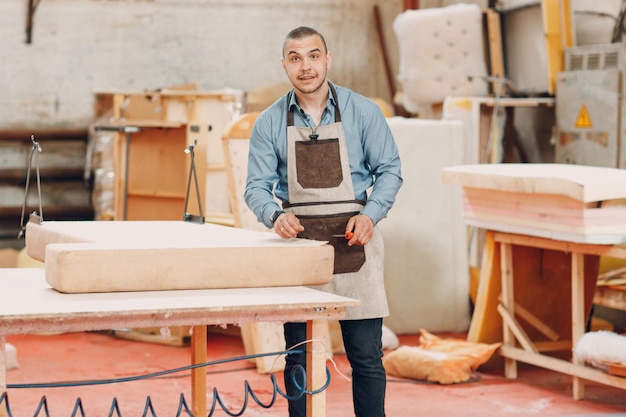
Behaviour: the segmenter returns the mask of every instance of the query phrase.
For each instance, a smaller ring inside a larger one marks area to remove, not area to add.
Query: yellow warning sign
[[[583,104],[578,115],[575,125],[576,128],[591,128],[592,124],[586,106]]]

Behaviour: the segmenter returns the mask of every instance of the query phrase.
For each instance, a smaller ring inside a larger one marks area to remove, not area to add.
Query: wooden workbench
[[[319,339],[327,320],[343,318],[346,307],[358,304],[357,300],[346,298],[300,286],[251,288],[101,293],[63,294],[53,289],[46,283],[43,269],[0,269],[0,393],[6,391],[6,335],[42,332],[64,332],[101,330],[124,327],[168,326],[193,325],[191,363],[196,364],[206,362],[206,325],[238,324],[261,321],[307,321],[308,339]],[[318,349],[312,349],[307,346],[307,389],[317,389],[326,382],[325,354]],[[192,410],[195,416],[206,415],[206,368],[200,367],[192,370]],[[307,417],[323,417],[325,413],[325,392],[307,397]],[[0,416],[7,416],[4,404],[0,409]]]
[[[585,255],[599,255],[626,259],[626,245],[602,245],[577,243],[537,237],[499,232],[493,232],[493,241],[499,243],[501,274],[501,302],[498,308],[503,320],[503,345],[500,351],[505,358],[505,377],[516,378],[517,374],[516,360],[573,376],[573,395],[575,399],[584,399],[584,384],[581,378],[620,388],[626,389],[626,378],[610,375],[603,371],[587,367],[574,356],[571,361],[555,358],[542,353],[535,343],[529,338],[515,317],[516,304],[514,294],[514,260],[512,254],[513,246],[521,246],[567,252],[571,254],[571,343],[567,341],[570,348],[576,345],[585,332],[587,313],[585,298]],[[541,350],[550,351],[550,343],[544,343]],[[554,341],[555,346],[562,343]],[[520,347],[515,346],[518,342]]]
[[[486,231],[476,303],[467,339],[474,342],[504,342],[500,352],[504,359],[506,377],[516,378],[516,360],[574,376],[573,395],[577,400],[584,397],[584,379],[626,389],[626,380],[586,366],[572,355],[572,350],[584,333],[594,297],[600,256],[626,258],[626,205],[626,171],[618,169],[564,164],[479,164],[444,168],[442,172],[444,182],[462,184],[464,197],[463,216],[467,224]]]

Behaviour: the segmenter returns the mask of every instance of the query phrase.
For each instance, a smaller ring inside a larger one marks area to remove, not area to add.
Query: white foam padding
[[[586,332],[579,340],[574,349],[574,353],[577,358],[599,368],[605,367],[607,363],[616,364],[626,366],[626,336],[607,331]]]
[[[181,221],[53,221],[44,223],[28,222],[26,234],[26,248],[29,255],[45,263],[46,281],[57,291],[69,293],[227,288],[239,288],[325,284],[331,281],[334,258],[334,249],[325,242],[302,239],[285,240],[273,233],[253,231],[211,224],[194,224]]]
[[[469,281],[466,228],[461,215],[462,203],[460,189],[443,183],[440,178],[441,168],[458,164],[463,160],[463,133],[461,121],[393,117],[387,120],[396,141],[402,163],[403,185],[398,194],[394,206],[380,224],[385,243],[385,284],[391,315],[385,319],[385,324],[397,334],[414,334],[425,328],[435,332],[460,331],[466,329],[469,323],[469,305],[468,301]]]
[[[456,4],[445,7],[407,10],[394,19],[393,27],[399,46],[399,70],[398,79],[402,85],[404,107],[411,112],[418,113],[424,104],[442,103],[447,96],[482,96],[487,94],[488,88],[484,78],[487,74],[483,42],[482,11],[477,4]]]

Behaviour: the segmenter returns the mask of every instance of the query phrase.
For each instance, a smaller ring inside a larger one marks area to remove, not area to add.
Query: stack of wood
[[[0,248],[21,248],[25,243],[17,238],[21,228],[21,215],[23,208],[28,168],[31,164],[30,180],[24,213],[27,221],[29,213],[40,210],[40,206],[36,175],[38,162],[41,181],[41,202],[46,220],[80,220],[93,218],[90,187],[85,178],[87,155],[87,131],[32,132],[34,139],[39,145],[42,151],[32,155],[33,144],[30,132],[0,132]]]
[[[480,228],[581,243],[604,244],[621,244],[626,242],[626,171],[621,169],[563,164],[480,164],[448,167],[442,170],[443,182],[463,185],[463,215],[467,224]]]

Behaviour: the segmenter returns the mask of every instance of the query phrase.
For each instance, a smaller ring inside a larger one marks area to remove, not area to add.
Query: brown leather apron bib
[[[347,239],[333,235],[343,235],[349,218],[359,213],[364,203],[354,199],[354,191],[350,173],[347,149],[339,109],[335,109],[335,123],[329,125],[319,126],[315,129],[295,127],[293,121],[293,112],[289,111],[287,119],[288,131],[288,162],[289,202],[282,205],[284,209],[292,211],[297,215],[305,230],[298,237],[329,242],[335,248],[334,274],[358,272],[366,260],[364,247],[359,245],[348,246]]]

